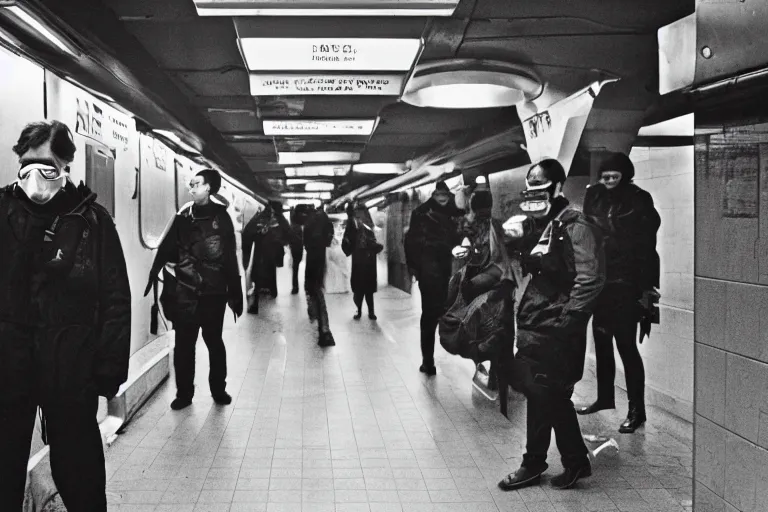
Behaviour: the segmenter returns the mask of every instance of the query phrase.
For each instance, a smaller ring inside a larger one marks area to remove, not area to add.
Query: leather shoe
[[[530,468],[522,465],[516,472],[510,474],[498,483],[499,488],[505,491],[510,491],[515,490],[535,484],[539,483],[541,475],[548,467],[545,463],[544,466],[540,468]]]
[[[179,410],[183,409],[187,407],[192,404],[192,399],[181,398],[177,398],[173,400],[170,406],[172,410]]]
[[[551,482],[553,487],[560,489],[569,489],[581,478],[589,477],[592,473],[591,466],[588,462],[586,465],[570,468],[566,468],[564,472],[552,478]]]
[[[232,403],[232,398],[229,394],[225,392],[220,392],[222,393],[217,393],[212,395],[213,399],[217,404],[222,405],[228,405]]]
[[[624,422],[620,425],[619,430],[620,433],[634,433],[639,427],[645,423],[646,419],[646,415],[644,411],[638,410],[634,410],[630,409],[627,417]]]
[[[615,402],[599,402],[597,401],[592,404],[588,406],[581,407],[576,409],[577,414],[582,415],[589,415],[597,412],[602,410],[611,409],[615,409]]]

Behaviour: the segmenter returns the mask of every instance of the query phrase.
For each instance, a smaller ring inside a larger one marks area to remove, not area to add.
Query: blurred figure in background
[[[299,294],[299,270],[303,255],[304,250],[303,245],[303,225],[307,216],[307,211],[304,205],[299,205],[292,210],[291,215],[291,226],[290,224],[291,235],[289,244],[291,252],[292,264],[292,294]]]
[[[612,153],[600,167],[600,182],[588,189],[584,203],[584,214],[603,232],[606,258],[606,284],[597,301],[592,326],[595,345],[597,382],[597,400],[591,405],[577,409],[579,414],[591,414],[601,410],[615,408],[615,368],[613,338],[624,366],[629,404],[627,418],[618,429],[622,433],[632,433],[645,422],[644,387],[645,377],[643,361],[637,346],[637,328],[641,313],[640,301],[650,296],[658,301],[658,293],[654,290],[659,286],[660,265],[656,247],[656,237],[661,221],[650,194],[633,183],[634,166],[628,156],[621,153]]]
[[[242,234],[242,247],[243,267],[247,269],[252,253],[253,257],[249,282],[253,284],[255,290],[249,296],[248,313],[258,314],[259,294],[261,289],[266,289],[274,299],[278,295],[276,275],[277,268],[283,266],[284,246],[289,241],[291,234],[291,229],[282,212],[282,204],[276,201],[271,201],[263,210],[253,217],[243,229]]]
[[[0,510],[10,512],[22,511],[28,462],[38,405],[41,409],[42,440],[50,446],[50,462],[53,479],[66,508],[71,512],[100,512],[107,511],[105,461],[97,418],[98,396],[113,398],[127,378],[131,332],[131,294],[124,255],[115,225],[107,210],[95,202],[97,196],[84,185],[75,186],[69,179],[69,166],[77,151],[69,128],[58,121],[33,123],[24,128],[13,150],[19,157],[18,181],[0,190]]]
[[[164,295],[168,292],[165,287],[171,287],[175,298],[175,311],[170,315],[165,313],[174,324],[176,335],[174,354],[174,367],[176,375],[177,394],[170,407],[175,411],[191,405],[194,394],[195,355],[197,341],[200,330],[210,355],[209,386],[214,401],[219,404],[229,404],[232,400],[226,389],[227,364],[226,351],[222,337],[225,310],[228,303],[236,318],[243,312],[243,294],[237,258],[234,226],[225,206],[211,201],[211,196],[220,190],[222,176],[214,169],[203,169],[193,177],[189,185],[193,202],[183,207],[175,217],[169,231],[162,240],[153,263],[145,295],[151,290],[160,270],[170,262],[175,270],[175,283],[164,283]]]
[[[436,186],[431,198],[412,212],[408,231],[405,236],[404,246],[407,265],[411,274],[419,283],[422,305],[422,312],[420,324],[421,338],[422,363],[419,370],[428,375],[436,375],[434,360],[435,336],[439,320],[445,311],[445,304],[448,293],[448,287],[453,271],[453,260],[452,249],[461,242],[458,227],[459,220],[464,212],[456,207],[454,196],[444,181],[439,181]]]
[[[377,242],[373,227],[373,222],[368,211],[364,205],[354,205],[350,203],[347,209],[348,218],[342,242],[342,249],[345,255],[352,257],[351,276],[351,286],[353,294],[353,299],[357,309],[354,319],[359,320],[362,315],[362,306],[364,298],[367,305],[369,319],[376,320],[374,301],[374,294],[377,289],[378,280],[377,275],[377,256],[383,249],[383,245]]]
[[[304,286],[307,298],[309,318],[311,322],[317,321],[319,334],[318,343],[321,347],[334,346],[335,341],[330,329],[328,316],[324,293],[324,286],[326,270],[326,249],[331,245],[334,235],[334,227],[329,217],[321,208],[308,213],[304,226],[304,246],[306,250],[305,282]]]

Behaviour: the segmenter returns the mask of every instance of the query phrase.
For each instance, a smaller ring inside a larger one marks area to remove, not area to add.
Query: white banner
[[[250,74],[250,88],[252,96],[313,95],[387,95],[398,96],[401,91],[403,80],[402,76],[394,75],[381,76],[374,75],[272,75]]]

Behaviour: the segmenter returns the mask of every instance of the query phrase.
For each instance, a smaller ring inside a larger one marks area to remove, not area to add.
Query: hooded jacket
[[[531,277],[519,304],[517,321],[518,335],[518,350],[517,357],[529,361],[536,371],[568,386],[573,385],[582,378],[586,348],[586,326],[605,281],[605,260],[599,231],[589,223],[583,213],[569,206],[567,200],[558,198],[549,222],[541,233],[537,245],[524,256],[524,269]]]
[[[19,187],[11,185],[0,192],[0,405],[34,401],[45,404],[84,400],[96,395],[112,398],[127,378],[131,331],[131,296],[124,255],[114,223],[108,212],[95,202],[95,195],[82,183],[77,187],[68,181],[63,190],[48,203],[41,205],[31,202]]]

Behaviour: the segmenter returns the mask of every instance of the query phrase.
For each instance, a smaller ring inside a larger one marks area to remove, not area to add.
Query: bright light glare
[[[312,191],[314,192],[319,191],[330,191],[334,190],[335,186],[333,183],[327,182],[310,182],[305,185],[305,190],[309,192]]]
[[[360,153],[348,152],[278,152],[278,165],[300,165],[304,163],[319,163],[342,162],[357,162],[360,158]]]
[[[289,167],[285,169],[286,177],[293,178],[324,177],[332,177],[343,176],[347,174],[352,166],[349,165],[326,165],[322,166],[296,167]]]
[[[316,135],[317,136],[369,136],[373,131],[376,121],[375,119],[366,119],[362,120],[267,120],[263,121],[263,126],[264,134],[268,136]]]
[[[323,203],[318,199],[287,199],[284,204],[289,208],[304,204],[311,204],[316,207],[318,207]]]
[[[31,28],[40,34],[62,51],[72,56],[76,57],[78,56],[73,50],[41,23],[20,7],[16,5],[4,7],[15,16]]]
[[[357,164],[352,167],[353,172],[356,172],[368,174],[400,174],[407,170],[406,164],[396,163],[366,163],[364,164]]]
[[[475,181],[476,184],[486,184],[487,182],[486,178],[483,176],[478,176]]]
[[[287,179],[286,182],[286,186],[298,186],[307,184],[310,180],[306,179]]]
[[[442,85],[428,86],[413,92],[406,93],[402,96],[403,101],[412,105],[423,107],[468,109],[473,108],[491,108],[515,105],[525,100],[525,96],[523,92],[517,89],[506,86],[491,84],[448,84]]]
[[[223,5],[215,0],[195,0],[195,5],[199,16],[379,16],[383,17],[396,16],[451,16],[455,10],[459,0],[400,0],[396,1],[388,0],[293,0],[289,3],[282,0],[241,0],[230,1]]]
[[[302,198],[311,199],[327,200],[331,199],[331,192],[285,192],[281,195],[286,198],[293,198],[298,199]]]
[[[243,38],[239,40],[247,68],[252,71],[293,71],[297,70],[312,71],[409,71],[421,48],[421,39],[349,38]]]
[[[379,198],[373,199],[366,202],[365,205],[367,208],[371,208],[383,202],[385,200],[384,196]]]
[[[167,138],[173,142],[177,145],[182,149],[190,153],[200,155],[199,151],[187,144],[179,137],[173,132],[165,130],[155,129],[152,131]]]

